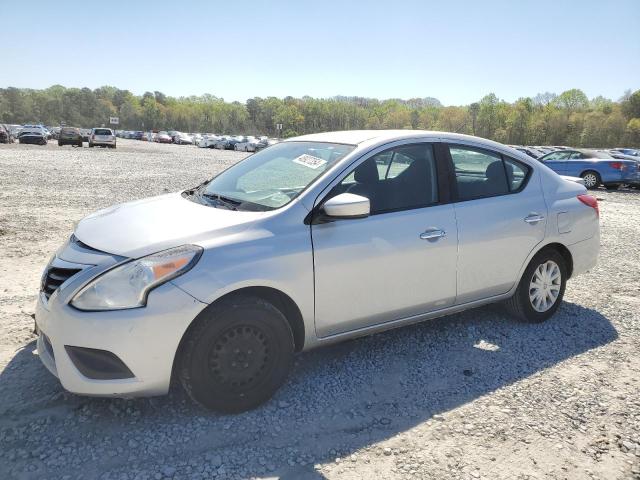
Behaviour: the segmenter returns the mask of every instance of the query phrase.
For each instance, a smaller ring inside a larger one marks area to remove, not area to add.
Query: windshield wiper
[[[238,210],[238,206],[243,202],[227,197],[223,196],[219,194],[203,193],[202,196],[208,199],[214,200],[220,204],[231,210]]]

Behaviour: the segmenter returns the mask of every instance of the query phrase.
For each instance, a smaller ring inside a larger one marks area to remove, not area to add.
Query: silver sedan
[[[599,248],[598,202],[578,183],[564,179],[523,153],[492,141],[456,134],[405,130],[322,133],[287,140],[256,153],[203,184],[185,191],[110,207],[82,219],[70,239],[58,250],[44,272],[36,312],[39,357],[67,390],[86,395],[133,396],[166,394],[174,371],[193,400],[216,411],[235,412],[253,408],[269,399],[286,378],[296,352],[500,301],[518,320],[545,322],[561,304],[567,280],[595,266]]]

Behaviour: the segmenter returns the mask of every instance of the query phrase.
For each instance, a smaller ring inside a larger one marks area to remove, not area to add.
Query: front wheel
[[[208,409],[228,413],[237,413],[252,409],[267,401],[285,381],[293,361],[294,347],[292,331],[284,315],[272,304],[260,298],[251,296],[236,296],[210,308],[199,316],[185,338],[180,351],[178,372],[182,385],[193,400]]]
[[[553,316],[562,301],[566,286],[567,274],[566,262],[560,253],[555,250],[547,249],[536,254],[527,267],[513,296],[506,303],[507,309],[519,320],[535,323],[543,322]]]
[[[582,174],[581,177],[584,181],[587,189],[596,189],[600,185],[601,181],[600,177],[598,173],[593,171],[587,171]]]

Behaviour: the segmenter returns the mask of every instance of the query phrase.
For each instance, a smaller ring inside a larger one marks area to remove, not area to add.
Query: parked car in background
[[[627,179],[625,184],[633,188],[640,189],[640,157],[629,155],[623,154],[616,150],[609,151],[609,152],[613,158],[628,161],[635,162],[636,166],[636,170],[635,175],[631,174]]]
[[[263,404],[284,383],[293,364],[293,353],[503,300],[512,314],[522,321],[537,323],[550,319],[561,305],[567,281],[595,266],[600,244],[598,202],[581,184],[565,180],[539,162],[504,145],[471,136],[425,131],[349,131],[314,134],[286,140],[251,156],[195,188],[103,209],[79,221],[73,234],[52,257],[43,274],[35,315],[39,358],[68,391],[91,396],[147,396],[167,393],[174,377],[197,403],[222,412],[240,412]]]
[[[614,150],[623,154],[635,157],[640,157],[640,150],[628,148],[616,148],[612,150]]]
[[[16,140],[20,131],[22,128],[22,126],[13,124],[8,126],[9,128],[9,130],[14,140]]]
[[[93,128],[90,135],[89,140],[89,147],[99,146],[111,148],[116,149],[116,137],[113,131],[109,128],[100,127],[102,128]]]
[[[572,150],[559,150],[540,157],[538,160],[559,174],[583,178],[586,187],[592,190],[603,184],[607,189],[616,189],[621,185],[626,183],[633,178],[637,170],[637,165],[631,161],[616,159],[606,152],[587,149],[576,149]]]
[[[83,142],[89,142],[89,138],[91,134],[91,129],[80,128],[80,132],[83,138]]]
[[[228,138],[225,145],[225,149],[228,150],[235,150],[235,145],[240,142],[245,141],[243,140],[247,137],[241,136],[233,136]]]
[[[172,139],[166,131],[160,131],[162,132],[158,132],[155,136],[154,141],[158,143],[172,143]]]
[[[191,145],[193,144],[193,140],[191,136],[185,133],[179,132],[174,135],[173,139],[173,143],[180,145]]]
[[[140,131],[133,131],[132,134],[131,138],[137,140],[141,140],[145,133],[146,132]]]
[[[201,137],[196,143],[197,146],[201,148],[214,148],[216,143],[220,138],[219,136],[211,134],[205,134],[201,136]]]
[[[79,129],[74,127],[63,127],[60,131],[58,139],[58,146],[71,145],[82,147],[83,145],[83,138],[81,133]]]
[[[519,146],[513,146],[511,147],[526,154],[533,158],[537,159],[538,158],[545,154],[544,153],[531,147]]]
[[[279,139],[271,138],[263,138],[256,146],[256,151],[258,151],[281,142]]]
[[[0,143],[13,143],[13,137],[10,130],[6,125],[2,124],[0,124]]]
[[[248,136],[240,139],[234,146],[234,150],[239,151],[251,152],[255,152],[257,145],[260,141],[260,140],[252,136]]]
[[[229,148],[229,145],[230,137],[225,136],[221,136],[216,139],[214,143],[214,148],[223,150],[226,149],[231,149],[234,147]]]
[[[20,144],[30,144],[47,145],[47,134],[42,128],[34,127],[28,127],[21,130],[18,136],[18,140]]]

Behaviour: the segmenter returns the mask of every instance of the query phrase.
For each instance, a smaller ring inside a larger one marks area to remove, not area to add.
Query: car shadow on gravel
[[[0,448],[8,449],[26,446],[33,450],[57,436],[74,443],[80,434],[88,446],[99,450],[105,441],[127,447],[127,439],[138,445],[134,462],[94,459],[96,471],[116,473],[135,468],[153,472],[160,454],[163,464],[175,469],[177,476],[187,476],[189,470],[183,470],[185,458],[198,465],[208,465],[204,472],[234,472],[238,478],[277,475],[281,478],[325,478],[313,465],[331,463],[428,421],[440,421],[449,411],[581,354],[615,341],[617,333],[611,322],[597,311],[566,301],[551,320],[542,324],[526,324],[513,321],[497,306],[489,306],[309,352],[298,356],[290,379],[271,401],[254,411],[232,416],[212,414],[195,407],[177,387],[166,398],[129,400],[86,398],[64,393],[58,382],[47,372],[33,353],[34,343],[17,352],[0,377]],[[33,444],[3,441],[2,431],[15,423],[26,423],[34,416],[48,418]],[[162,436],[171,435],[172,442],[144,444],[150,432]]]

